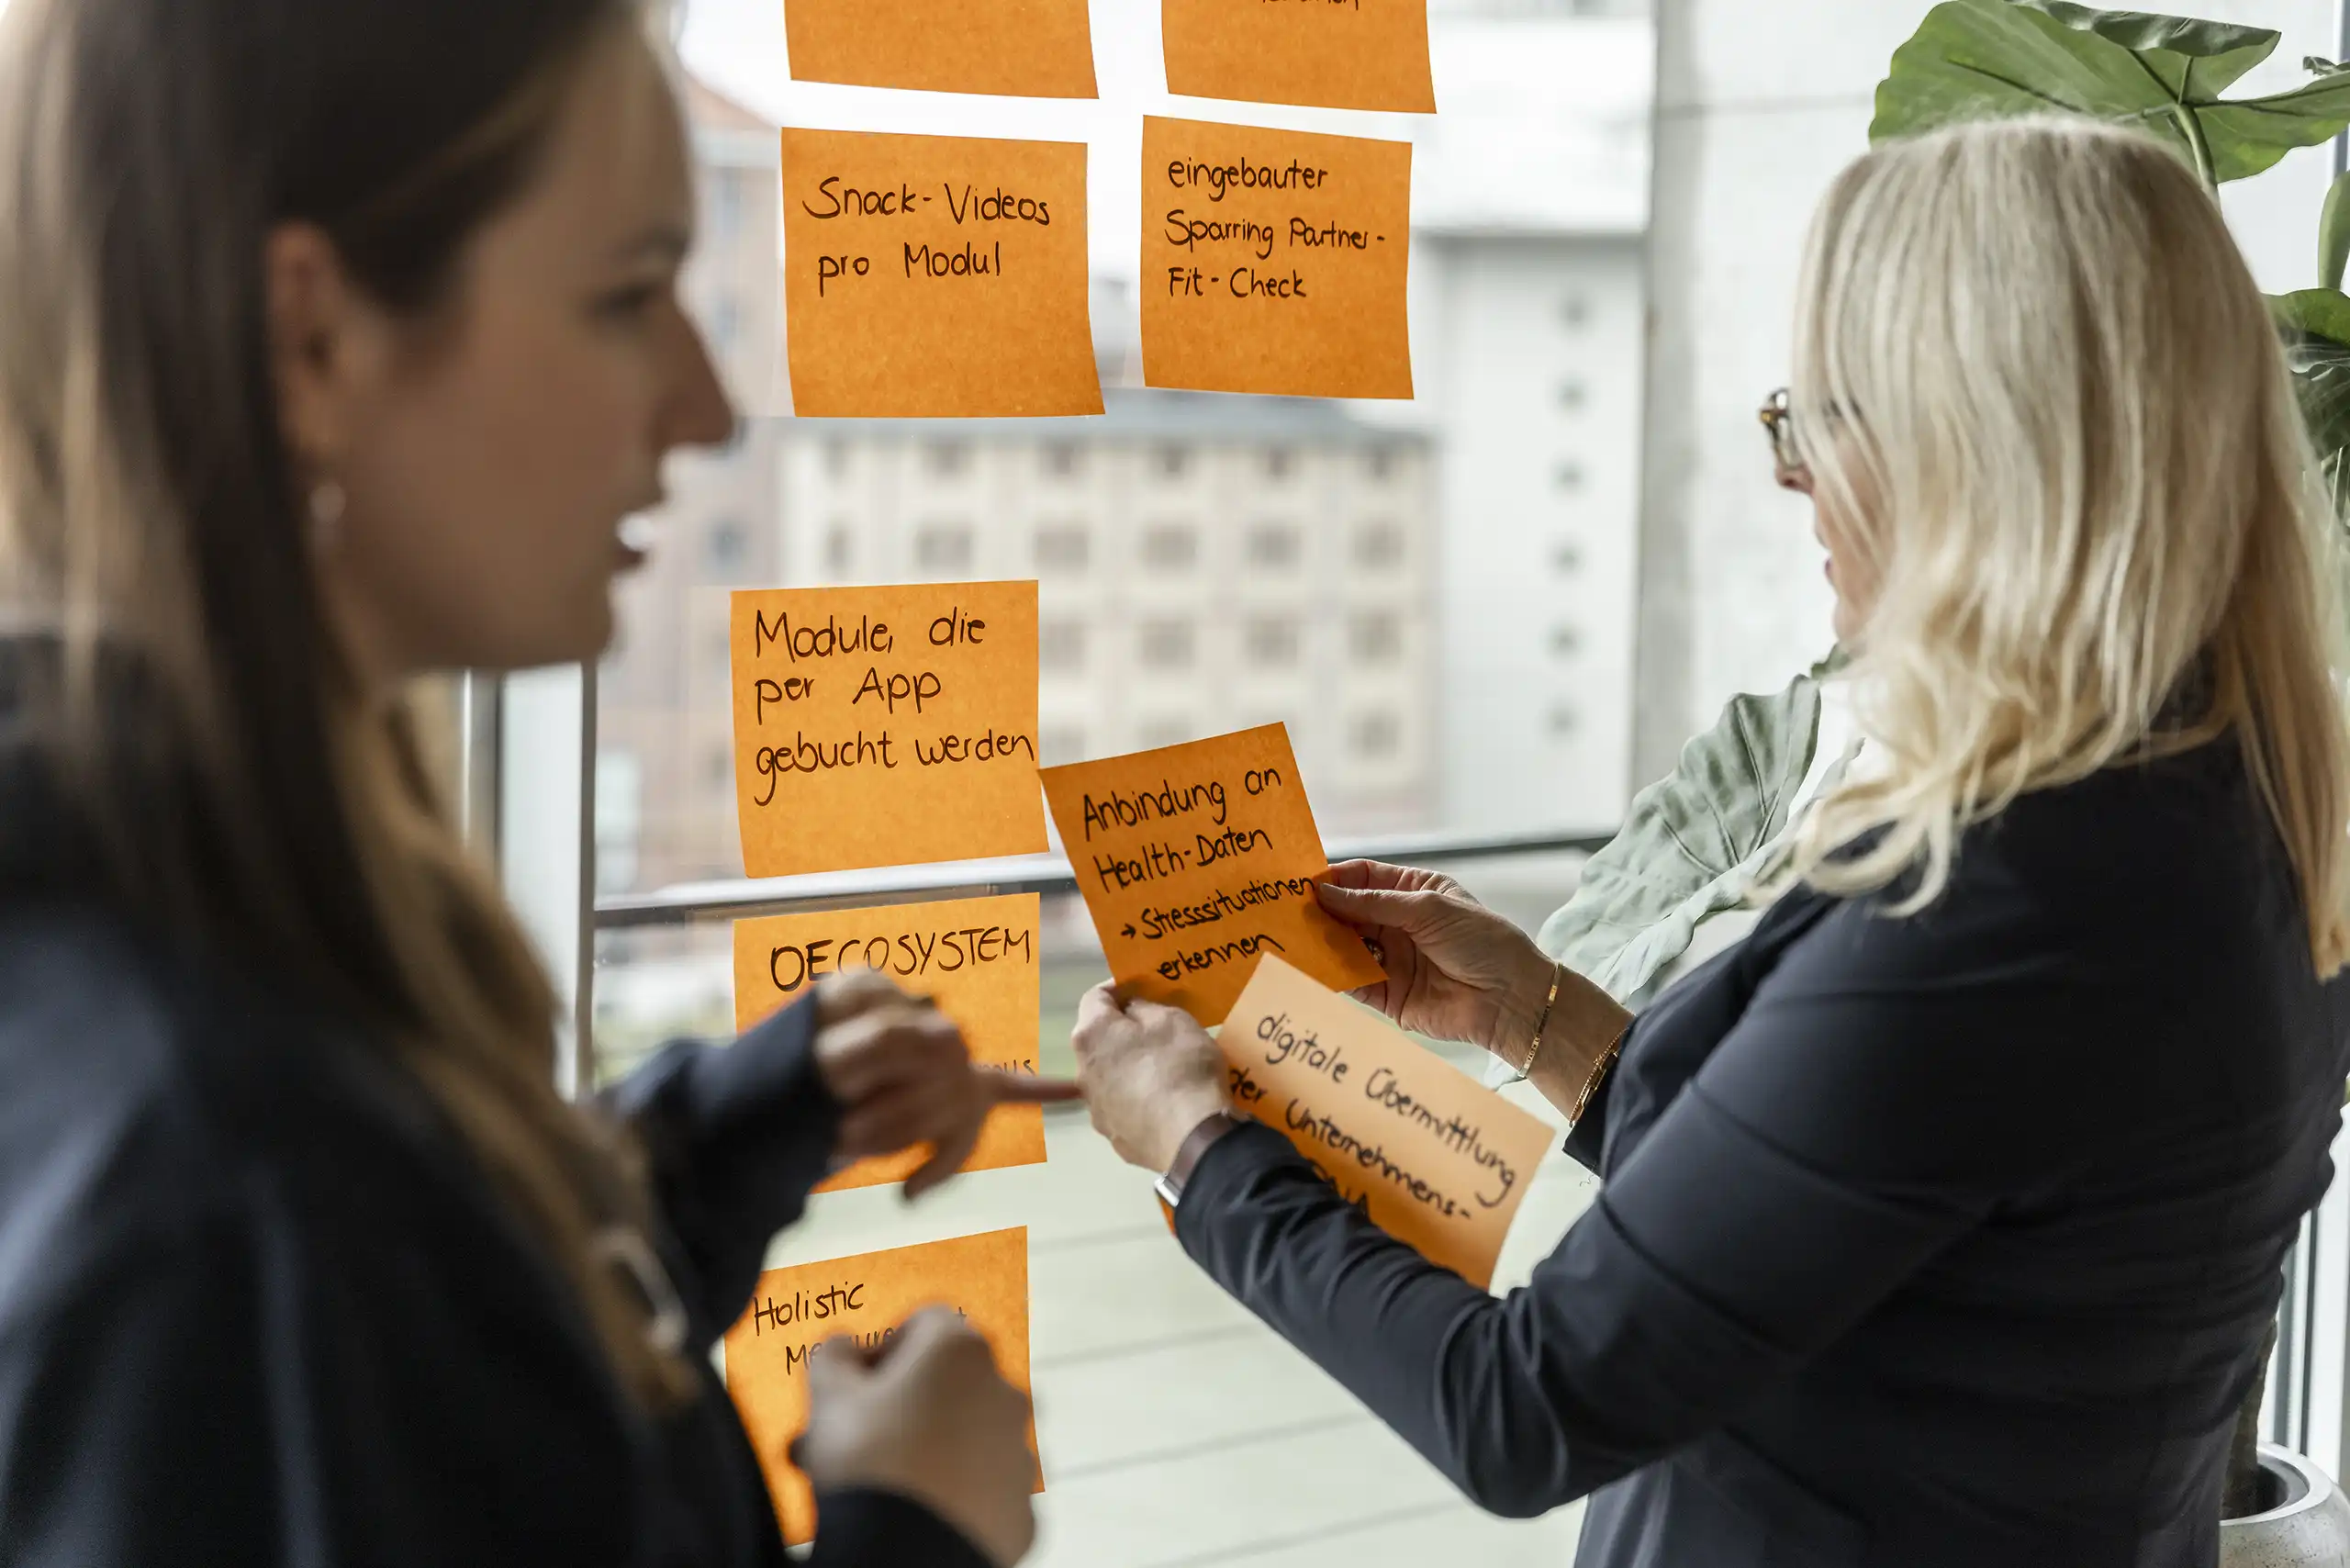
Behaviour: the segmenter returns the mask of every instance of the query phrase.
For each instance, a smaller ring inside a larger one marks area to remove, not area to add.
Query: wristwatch
[[[1225,1134],[1244,1124],[1241,1118],[1228,1112],[1216,1112],[1203,1119],[1184,1139],[1168,1170],[1158,1178],[1154,1186],[1170,1227],[1184,1189],[1203,1155]]]

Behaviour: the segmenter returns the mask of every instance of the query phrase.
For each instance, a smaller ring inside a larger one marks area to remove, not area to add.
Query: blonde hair
[[[2332,521],[2275,329],[2212,196],[2181,160],[2149,137],[2081,119],[2027,119],[1962,126],[1872,151],[1837,179],[1814,222],[1799,284],[1792,406],[1824,524],[1849,543],[1877,589],[1848,671],[1856,721],[1878,763],[1823,795],[1798,834],[1790,873],[1836,893],[1874,890],[1915,871],[1895,913],[1922,909],[1946,887],[1962,831],[2031,791],[2074,782],[2108,767],[2233,736],[2299,877],[2312,959],[2322,975],[2350,960],[2350,739],[2331,667],[2340,624]]]

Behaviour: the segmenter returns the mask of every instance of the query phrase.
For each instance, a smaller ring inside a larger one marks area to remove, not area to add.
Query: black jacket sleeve
[[[1988,1211],[2007,1181],[2031,1181],[2062,1146],[2062,1097],[2015,1096],[2000,1058],[2049,1068],[2065,1050],[2061,1030],[2036,1031],[2029,1020],[2064,1011],[2052,975],[2029,954],[1939,942],[1927,924],[1862,917],[1824,927],[1786,959],[1725,1036],[1707,1041],[1703,1068],[1609,1177],[1598,1199],[1522,1288],[1494,1299],[1378,1232],[1270,1128],[1241,1128],[1212,1147],[1190,1182],[1177,1217],[1181,1243],[1217,1281],[1350,1390],[1483,1507],[1529,1517],[1577,1498],[1718,1427],[1822,1348]]]
[[[828,1173],[841,1110],[821,1080],[813,1057],[814,1003],[811,997],[784,1009],[725,1047],[683,1041],[669,1046],[607,1095],[608,1105],[631,1123],[650,1157],[656,1198],[667,1229],[671,1266],[695,1327],[696,1350],[704,1353],[747,1306],[772,1238],[801,1216],[811,1190]]]
[[[898,1494],[875,1490],[846,1490],[820,1494],[817,1502],[822,1525],[808,1562],[811,1568],[994,1568],[989,1560],[961,1534],[917,1502]]]

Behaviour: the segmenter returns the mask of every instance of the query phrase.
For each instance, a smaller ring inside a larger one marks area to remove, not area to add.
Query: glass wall
[[[1584,844],[1612,828],[1628,795],[1647,142],[1653,48],[1643,6],[1597,0],[1437,0],[1431,28],[1440,112],[1431,119],[1175,100],[1163,94],[1154,7],[1094,7],[1098,103],[946,98],[789,83],[774,0],[693,0],[682,22],[703,222],[688,296],[748,418],[730,450],[673,461],[668,507],[648,521],[653,563],[624,588],[621,633],[594,686],[592,1066],[610,1080],[669,1036],[732,1032],[732,915],[1043,888],[1041,1066],[1065,1071],[1075,999],[1104,973],[1084,910],[1051,869],[979,863],[745,883],[734,818],[727,594],[741,588],[1018,577],[1040,584],[1040,747],[1046,764],[1119,754],[1277,720],[1286,724],[1333,857],[1359,849],[1439,864],[1530,926],[1565,900]],[[1490,1520],[1195,1271],[1166,1234],[1144,1174],[1122,1167],[1078,1114],[1049,1117],[1046,1165],[972,1174],[912,1208],[890,1187],[823,1194],[773,1261],[812,1260],[1020,1224],[1029,1227],[1046,1564],[1402,1563],[1452,1551],[1492,1564],[1561,1562],[1572,1553],[1576,1511],[1525,1525]],[[1095,348],[1109,411],[1096,420],[977,421],[792,420],[780,344],[776,127],[785,125],[1079,140],[1088,143]],[[1415,400],[1384,405],[1154,391],[1141,386],[1136,269],[1139,128],[1146,112],[1410,140],[1415,145],[1411,313]],[[1497,1286],[1547,1251],[1588,1195],[1579,1170],[1554,1158],[1533,1185]]]

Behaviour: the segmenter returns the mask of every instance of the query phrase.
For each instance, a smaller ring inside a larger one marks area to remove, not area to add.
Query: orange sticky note
[[[784,0],[790,73],[797,80],[904,89],[1016,95],[1089,98],[1096,95],[1087,0]]]
[[[1034,893],[748,919],[733,924],[736,1027],[741,1030],[804,994],[814,980],[830,973],[868,969],[886,974],[910,991],[932,998],[962,1030],[973,1059],[1017,1072],[1036,1073],[1040,1002],[1038,958],[1039,897]],[[964,1170],[987,1170],[1045,1162],[1046,1156],[1042,1111],[1038,1105],[1004,1105],[992,1112]],[[826,1180],[818,1192],[901,1182],[923,1164],[930,1152],[923,1148],[859,1162]]]
[[[724,1336],[725,1379],[767,1478],[788,1542],[798,1545],[812,1540],[816,1523],[812,1491],[805,1476],[789,1462],[789,1446],[807,1426],[810,1403],[806,1378],[808,1352],[829,1338],[850,1335],[872,1354],[917,1310],[935,1304],[953,1307],[990,1344],[1003,1377],[1025,1393],[1031,1389],[1027,1229],[1018,1227],[767,1271],[761,1276],[750,1307]],[[1032,1415],[1027,1439],[1033,1455],[1037,1444]],[[1040,1464],[1033,1490],[1045,1490]]]
[[[1099,414],[1103,409],[1091,332],[1086,207],[1086,149],[1083,144],[785,129],[781,133],[786,341],[795,411],[801,416],[1024,416]]]
[[[1429,55],[1427,0],[1162,0],[1162,31],[1169,91],[1186,95],[1356,109],[1433,113],[1436,109]]]
[[[1260,954],[1277,954],[1335,986],[1348,989],[1379,981],[1383,972],[1354,932],[1322,910],[1314,889],[1328,864],[1283,725],[1275,724],[1156,750],[1046,769],[1042,777],[1057,825],[1113,975],[1128,994],[1186,1009],[1204,1025],[1219,1023],[1238,996]]]
[[[1141,324],[1145,380],[1151,386],[1315,397],[1409,398],[1413,394],[1407,318],[1411,146],[1406,143],[1151,117],[1145,118],[1142,169]]]
[[[1480,1287],[1487,1287],[1512,1220],[1553,1137],[1551,1128],[1420,1047],[1382,1017],[1316,983],[1275,956],[1263,959],[1219,1032],[1237,1109],[1280,1130],[1384,1231]]]
[[[752,877],[1043,852],[1047,841],[1036,786],[1037,646],[1035,583],[1012,582],[738,591],[732,595],[730,629],[738,810],[746,873]]]

